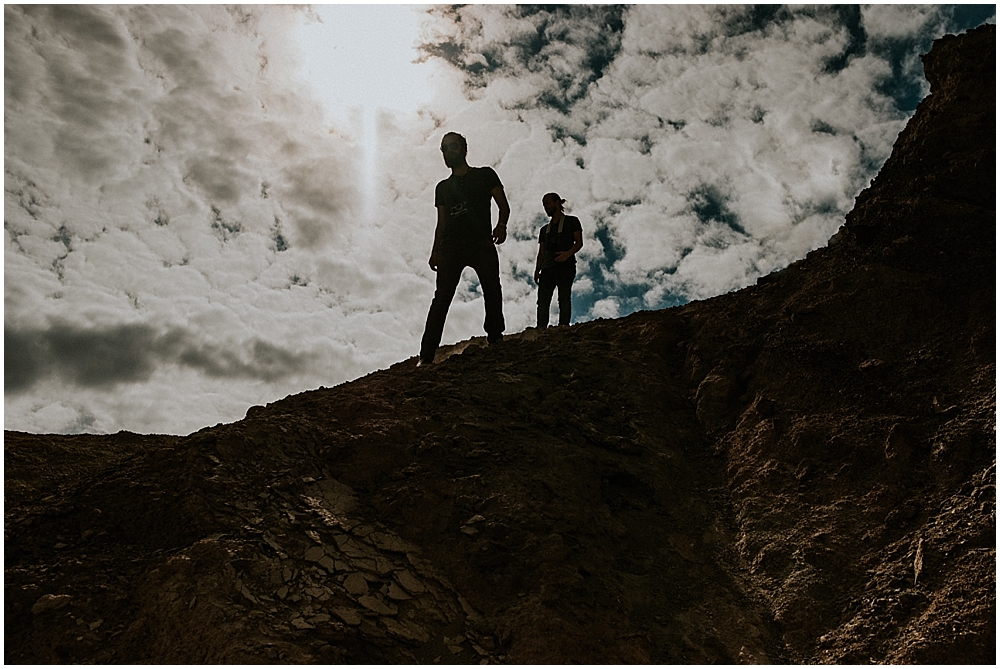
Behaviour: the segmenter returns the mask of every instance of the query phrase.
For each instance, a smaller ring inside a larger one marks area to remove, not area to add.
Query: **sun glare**
[[[402,116],[410,115],[431,98],[428,64],[414,64],[418,55],[416,49],[422,5],[320,5],[313,7],[321,20],[300,27],[299,40],[302,46],[304,73],[324,107],[328,121],[359,138],[365,152],[364,169],[370,195],[375,188],[375,159],[378,143],[376,120],[378,112],[390,111]]]

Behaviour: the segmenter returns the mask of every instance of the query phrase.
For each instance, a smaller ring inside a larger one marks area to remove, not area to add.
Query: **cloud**
[[[540,95],[535,100],[566,112],[576,102],[587,95],[589,85],[601,77],[619,49],[623,27],[623,7],[614,5],[541,7],[517,5],[500,12],[483,6],[442,7],[436,11],[445,21],[438,25],[440,32],[424,46],[425,54],[442,58],[467,73],[470,90],[495,84],[514,93],[507,96],[507,103],[526,106],[536,101],[515,92],[533,90]],[[520,86],[515,82],[529,80],[535,85]]]
[[[588,242],[581,256],[598,292],[616,295],[624,308],[658,308],[739,288],[821,246],[841,223],[857,195],[884,162],[912,107],[901,105],[923,78],[910,66],[948,20],[947,8],[895,6],[891,11],[834,6],[681,6],[633,5],[624,10],[607,7],[512,8],[495,5],[436,9],[437,28],[423,48],[463,71],[468,92],[481,106],[490,103],[531,130],[531,152],[516,138],[496,161],[499,174],[517,185],[530,207],[548,190],[560,191],[582,218]],[[472,147],[478,137],[512,135],[504,123],[481,117],[484,127],[467,129]],[[513,219],[537,227],[534,214],[515,205]],[[606,310],[607,303],[597,298],[591,309]]]
[[[471,163],[496,167],[512,205],[509,240],[499,248],[508,332],[533,324],[536,290],[532,278],[543,193],[558,191],[585,226],[573,304],[577,321],[672,305],[737,289],[823,245],[882,163],[925,87],[918,57],[940,33],[987,18],[950,6],[795,7],[773,6],[432,6],[421,43],[437,89],[416,116],[385,112],[377,117],[377,152],[361,135],[361,120],[333,122],[301,75],[304,61],[295,32],[315,15],[291,6],[6,5],[5,14],[5,428],[42,432],[131,430],[182,433],[242,416],[248,406],[321,385],[334,385],[415,355],[435,282],[427,262],[434,231],[433,187],[448,174],[436,147],[446,129],[468,136]],[[466,272],[446,324],[444,343],[482,334],[482,305],[473,273]],[[372,155],[377,182],[368,181],[364,156]]]
[[[314,364],[318,354],[292,351],[258,339],[247,342],[216,343],[197,341],[196,334],[177,329],[160,332],[145,324],[131,324],[100,328],[83,328],[67,323],[56,323],[41,331],[4,329],[5,358],[10,362],[5,366],[5,392],[19,393],[29,390],[35,383],[49,375],[54,375],[62,382],[86,388],[112,389],[119,384],[147,381],[162,364],[186,365],[212,377],[258,379],[269,381],[302,374]]]
[[[329,130],[318,103],[299,89],[293,32],[303,19],[301,11],[283,7],[79,6],[5,6],[5,389],[6,427],[39,429],[38,416],[77,415],[57,431],[91,415],[90,425],[119,426],[106,410],[147,401],[178,407],[171,366],[188,370],[185,393],[209,392],[219,378],[234,384],[226,415],[245,409],[244,383],[265,397],[308,384],[334,383],[371,369],[371,352],[356,357],[348,342],[357,335],[337,325],[338,313],[305,287],[319,256],[336,259],[349,254],[344,237],[360,204],[354,140]],[[168,414],[148,424],[125,418],[129,428],[175,431],[182,420]],[[336,286],[326,286],[329,302],[349,302]],[[104,412],[92,408],[108,397]],[[138,387],[152,390],[139,401]]]

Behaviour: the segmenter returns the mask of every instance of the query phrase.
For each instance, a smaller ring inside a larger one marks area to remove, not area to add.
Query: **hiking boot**
[[[501,342],[504,337],[503,333],[496,333],[494,334],[489,334],[487,337],[487,341],[488,345],[492,346]]]

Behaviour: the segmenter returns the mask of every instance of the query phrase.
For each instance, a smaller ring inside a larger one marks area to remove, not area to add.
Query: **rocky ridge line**
[[[338,663],[746,663],[823,662],[987,663],[995,652],[995,76],[995,26],[939,40],[924,62],[932,90],[894,146],[892,156],[828,247],[745,290],[675,309],[512,336],[499,351],[462,342],[433,367],[416,369],[412,360],[336,388],[323,388],[249,410],[246,419],[179,438],[121,434],[103,438],[5,434],[5,662]]]

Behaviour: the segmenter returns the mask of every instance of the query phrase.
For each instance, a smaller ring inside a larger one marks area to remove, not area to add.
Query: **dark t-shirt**
[[[564,215],[561,233],[558,225],[554,225],[550,222],[539,231],[539,244],[545,243],[545,256],[543,260],[542,269],[564,264],[575,264],[575,254],[562,263],[556,263],[555,258],[556,254],[570,249],[575,243],[575,232],[582,232],[582,225],[577,217]]]
[[[453,175],[437,184],[435,194],[435,206],[445,208],[445,217],[439,235],[439,243],[450,247],[472,245],[492,245],[491,202],[493,188],[503,185],[496,173],[491,167],[470,167],[468,172],[462,176]]]

